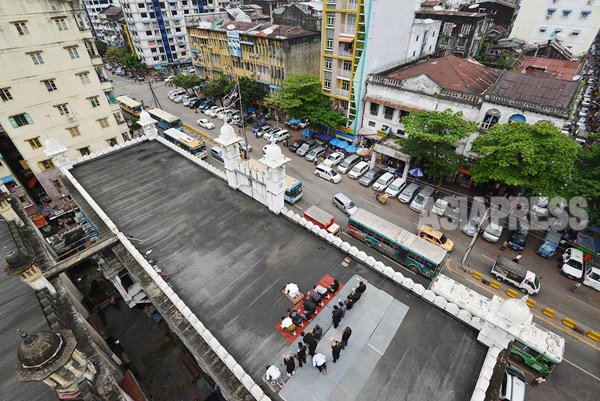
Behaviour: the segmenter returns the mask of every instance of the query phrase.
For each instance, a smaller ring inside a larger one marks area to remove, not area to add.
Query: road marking
[[[382,356],[385,354],[379,350],[369,343],[366,344],[370,347],[371,347],[371,348]]]
[[[372,203],[372,202],[361,197],[358,198],[378,208],[383,209],[382,207],[376,204]]]
[[[600,311],[600,309],[592,306],[592,305],[589,304],[582,301],[581,300],[570,295],[568,295],[568,297],[581,303],[585,305],[586,308],[588,308],[590,307],[597,310],[598,311]]]
[[[568,363],[585,373],[592,377],[598,381],[600,381],[600,378],[596,376],[582,368],[566,359],[564,359],[562,360]]]

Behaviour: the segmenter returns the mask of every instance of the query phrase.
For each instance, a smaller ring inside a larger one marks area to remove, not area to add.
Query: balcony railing
[[[342,48],[338,49],[338,56],[345,57],[353,57],[353,51],[352,49],[348,50],[346,50]]]
[[[351,78],[351,72],[352,74],[351,70],[341,69],[339,70],[338,71],[338,76],[343,77]]]
[[[351,24],[346,24],[343,31],[344,34],[354,35],[355,34],[355,30],[356,26]]]
[[[340,90],[338,90],[339,96],[344,97],[349,97],[349,90],[338,89]]]

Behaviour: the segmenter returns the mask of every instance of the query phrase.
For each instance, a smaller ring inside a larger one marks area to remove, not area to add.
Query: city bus
[[[563,361],[565,346],[565,342],[564,338],[534,323],[522,331],[518,338],[514,340],[511,350],[511,358],[518,363],[523,363],[529,366],[541,374],[547,375],[553,371],[556,365]]]
[[[291,204],[296,203],[300,199],[301,199],[303,195],[302,188],[302,183],[300,180],[293,178],[289,176],[286,176],[285,184],[286,188],[284,195],[284,200]]]
[[[178,130],[179,129],[170,128],[163,132],[165,139],[175,144],[179,147],[182,148],[197,157],[204,159],[207,157],[207,149],[203,141],[194,138]]]
[[[161,109],[152,109],[147,111],[153,119],[157,120],[158,126],[164,130],[168,129],[173,128],[180,130],[182,129],[182,124],[181,119]]]
[[[133,99],[128,96],[123,95],[116,98],[119,105],[122,110],[130,114],[138,116],[143,110],[143,107],[141,103]]]
[[[423,239],[363,209],[360,209],[349,218],[347,232],[352,236],[362,241],[369,247],[375,248],[387,256],[396,260],[416,274],[420,274],[431,279],[437,275],[441,270],[447,254],[446,250]]]

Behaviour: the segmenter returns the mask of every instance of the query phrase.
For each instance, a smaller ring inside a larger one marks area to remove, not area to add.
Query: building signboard
[[[239,36],[239,31],[227,31],[228,46],[230,54],[230,55],[238,57],[242,56],[240,41]]]

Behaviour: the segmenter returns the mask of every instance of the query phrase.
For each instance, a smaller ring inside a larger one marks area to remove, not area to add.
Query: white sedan
[[[210,120],[206,119],[199,119],[198,118],[197,123],[199,126],[207,129],[211,129],[215,128],[215,126]]]
[[[587,274],[583,282],[583,284],[592,288],[598,291],[600,291],[600,269],[593,266]]]
[[[344,155],[339,152],[335,152],[331,154],[323,161],[323,164],[329,167],[332,167],[338,164],[344,159]]]

